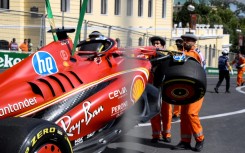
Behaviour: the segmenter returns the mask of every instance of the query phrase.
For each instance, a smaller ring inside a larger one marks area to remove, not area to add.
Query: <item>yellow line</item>
[[[73,90],[56,98],[41,105],[32,109],[21,114],[16,115],[15,117],[23,117],[27,116],[36,111],[40,110],[41,109],[38,109],[43,107],[44,108],[43,109],[51,105],[52,104],[54,104],[60,101],[61,100],[63,99],[61,98],[66,98],[66,96],[73,95],[85,89],[94,85],[98,84],[98,83],[108,79],[114,77],[118,75],[127,73],[135,71],[140,71],[144,72],[145,76],[146,75],[148,81],[149,73],[149,71],[147,69],[143,68],[135,68],[133,69],[132,69],[116,73],[108,76],[101,79],[87,84],[83,86]],[[44,107],[42,106],[46,106]]]

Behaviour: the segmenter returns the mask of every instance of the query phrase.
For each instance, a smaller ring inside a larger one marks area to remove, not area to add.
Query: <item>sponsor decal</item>
[[[179,62],[180,62],[184,61],[185,57],[185,55],[183,54],[181,55],[174,55],[173,57],[174,61]]]
[[[96,57],[95,59],[94,57],[94,62],[97,64],[101,64],[102,62],[102,61],[101,57]]]
[[[32,61],[33,67],[36,73],[40,75],[46,75],[53,74],[58,72],[58,70],[56,62],[53,57],[52,55],[47,52],[43,51],[40,51],[36,52],[33,56]]]
[[[128,102],[126,101],[116,106],[111,108],[111,113],[112,115],[110,116],[119,115],[124,111],[126,110],[128,106]]]
[[[65,45],[69,44],[69,41],[65,40],[62,40],[61,43],[61,45]]]
[[[87,139],[91,137],[96,133],[94,132],[91,133],[87,135]]]
[[[75,145],[77,145],[83,143],[84,139],[83,141],[83,137],[81,138],[79,138],[75,140]]]
[[[126,87],[122,87],[121,89],[118,89],[114,91],[109,93],[109,99],[113,99],[116,98],[120,99],[121,98],[127,94],[127,90]]]
[[[97,132],[99,131],[95,131],[91,133],[86,136],[79,138],[74,141],[74,145],[78,145],[82,143],[88,139],[94,136],[96,132]]]
[[[143,80],[142,76],[139,75],[137,76],[133,79],[133,82],[131,88],[131,92],[130,96],[133,103],[137,102],[139,98],[140,98],[144,91],[145,87],[144,78]]]
[[[62,131],[53,126],[49,126],[51,127],[45,127],[39,130],[40,131],[35,131],[29,134],[32,136],[32,137],[30,141],[29,143],[29,141],[25,143],[27,145],[25,149],[23,149],[23,151],[20,152],[29,153],[34,151],[32,150],[38,146],[36,145],[40,145],[41,140],[44,136],[44,139],[43,140],[50,136],[55,135],[59,135],[63,137],[65,141],[69,144],[69,149],[72,150],[72,147],[68,138]],[[48,137],[45,137],[46,136]]]
[[[33,147],[39,139],[45,135],[50,133],[54,133],[57,132],[56,128],[54,127],[49,127],[51,128],[46,128],[41,130],[32,138],[31,143],[32,145],[31,146]],[[59,132],[61,132],[60,130]]]
[[[68,62],[66,61],[64,61],[63,64],[63,66],[67,67],[70,66]]]
[[[87,101],[85,102],[83,102],[83,107],[82,109],[85,115],[85,118],[81,120],[73,125],[72,124],[72,118],[69,116],[64,116],[59,120],[56,122],[61,124],[61,126],[67,134],[69,136],[73,136],[74,134],[72,133],[76,130],[77,130],[77,134],[80,134],[82,129],[82,124],[88,125],[91,121],[94,118],[100,114],[104,110],[103,106],[99,106],[97,109],[92,111],[91,108],[92,105],[91,102]]]
[[[21,54],[13,53],[9,52],[11,53],[0,53],[0,68],[9,68],[18,63],[22,60],[28,56],[30,55],[28,54]]]
[[[68,60],[68,56],[69,57],[66,51],[65,50],[61,50],[60,53],[61,58],[64,60]]]
[[[0,107],[0,116],[4,116],[5,115],[10,114],[17,111],[30,107],[36,104],[37,103],[36,98],[37,97],[32,97],[34,98],[27,99],[26,97],[24,101],[22,101],[12,104],[8,104],[8,105],[4,107]]]
[[[94,136],[95,134],[96,133],[100,131],[95,131],[83,137],[79,138],[74,141],[74,145],[78,145],[82,143],[88,139]]]

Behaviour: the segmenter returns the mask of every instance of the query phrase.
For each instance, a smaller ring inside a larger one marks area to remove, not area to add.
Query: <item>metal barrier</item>
[[[10,42],[15,37],[17,42],[19,46],[23,42],[24,38],[31,38],[33,46],[33,51],[37,50],[42,46],[47,44],[53,40],[52,34],[47,34],[47,32],[50,28],[45,14],[43,14],[32,12],[26,12],[10,10],[1,10],[0,15],[0,26],[1,38],[2,42]],[[117,26],[109,25],[101,23],[85,20],[83,23],[81,32],[80,36],[80,40],[85,40],[92,31],[99,31],[106,36],[113,38],[117,41],[119,46],[123,47],[130,46],[142,46],[150,44],[149,39],[153,35],[147,32],[142,32],[130,29]],[[217,50],[214,46],[198,46],[202,53],[206,61],[206,65],[209,67],[217,67],[217,60],[219,55],[221,55],[221,50]],[[78,19],[74,18],[59,16],[54,16],[55,23],[57,28],[62,28],[62,25],[65,25],[65,28],[76,28]],[[175,44],[174,40],[170,38],[166,38],[166,47]],[[75,33],[69,34],[72,39],[75,38]],[[1,47],[1,40],[0,45]]]

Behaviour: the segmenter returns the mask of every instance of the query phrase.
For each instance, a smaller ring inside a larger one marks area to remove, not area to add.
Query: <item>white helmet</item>
[[[229,51],[227,49],[223,49],[222,54],[224,54],[228,55]]]

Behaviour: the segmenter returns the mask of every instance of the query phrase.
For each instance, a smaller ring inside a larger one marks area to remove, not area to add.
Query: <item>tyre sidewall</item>
[[[162,91],[162,97],[163,101],[164,101],[171,104],[179,105],[183,105],[192,103],[202,98],[205,94],[205,88],[200,84],[196,81],[191,80],[188,78],[180,78],[182,79],[176,78],[171,78],[170,80],[166,80],[163,84]],[[182,89],[182,93],[184,94],[175,94]]]
[[[177,63],[172,61],[172,59],[168,59],[164,61],[156,68],[154,80],[154,84],[155,86],[159,86],[160,85],[162,89],[162,97],[165,102],[178,105],[182,105],[192,103],[200,99],[205,95],[206,89],[206,74],[204,70],[201,66],[195,59],[191,58],[190,58],[184,63]],[[184,88],[183,92],[184,91],[189,94],[184,96],[178,95],[173,94],[174,89],[178,89],[176,88],[182,89],[180,88]],[[188,88],[184,87],[188,86]]]
[[[39,149],[42,146],[46,144],[53,144],[59,147],[60,151],[63,153],[72,153],[72,148],[69,140],[65,132],[58,126],[54,124],[45,123],[40,125],[39,125],[32,129],[31,131],[26,138],[21,147],[19,153],[33,153]]]

